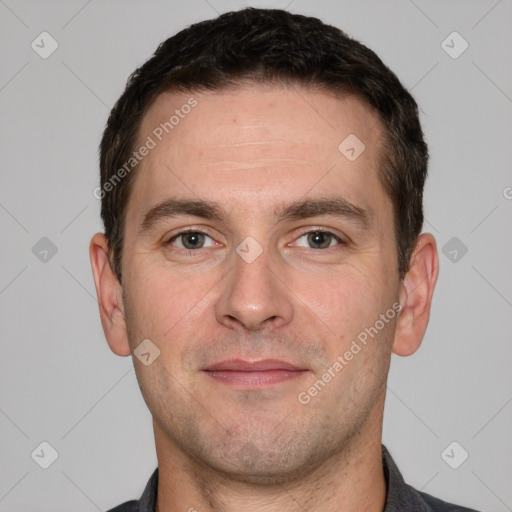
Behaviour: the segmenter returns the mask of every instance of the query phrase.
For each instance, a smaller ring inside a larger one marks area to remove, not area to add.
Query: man
[[[140,500],[121,504],[115,511],[399,511],[468,511],[407,487],[381,439],[386,383],[391,354],[410,355],[418,349],[426,329],[439,266],[434,236],[422,233],[422,197],[428,158],[415,101],[374,53],[339,30],[314,19],[277,10],[247,9],[192,26],[161,44],[152,58],[133,74],[109,118],[101,144],[101,187],[97,189],[106,234],[97,233],[91,241],[90,254],[104,331],[111,350],[122,357],[132,354],[139,386],[153,417],[158,465]]]

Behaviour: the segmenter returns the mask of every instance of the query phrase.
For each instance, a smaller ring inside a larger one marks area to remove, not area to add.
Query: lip
[[[210,366],[204,370],[207,375],[213,379],[237,389],[260,389],[274,386],[281,383],[296,379],[304,375],[308,370],[294,365],[285,361],[270,359],[251,362],[237,359],[222,361]]]
[[[232,360],[225,360],[210,366],[205,369],[205,371],[228,371],[251,372],[261,372],[274,370],[303,371],[305,370],[285,361],[273,359],[269,359],[251,362],[238,359]]]

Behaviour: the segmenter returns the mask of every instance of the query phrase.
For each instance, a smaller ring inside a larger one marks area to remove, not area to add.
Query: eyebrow
[[[277,222],[285,220],[301,220],[312,217],[321,216],[332,216],[346,219],[367,230],[372,224],[373,216],[370,211],[353,204],[342,196],[303,200],[280,206],[273,211]],[[139,236],[149,231],[157,225],[160,221],[181,216],[192,216],[221,222],[225,222],[228,216],[225,210],[219,203],[201,200],[171,199],[165,200],[153,207],[145,214],[139,230]]]
[[[225,221],[225,215],[224,210],[219,204],[212,202],[200,200],[167,199],[153,207],[144,215],[144,219],[139,230],[139,235],[151,230],[157,223],[168,218],[172,218],[180,216],[193,216],[211,220]]]
[[[344,218],[357,224],[364,228],[369,228],[372,223],[373,215],[367,210],[353,204],[343,197],[336,197],[320,198],[300,201],[284,206],[277,210],[276,215],[279,221],[284,220],[298,220],[318,216],[330,216]]]

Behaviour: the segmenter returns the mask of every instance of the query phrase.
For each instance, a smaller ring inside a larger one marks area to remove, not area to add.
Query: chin
[[[275,442],[270,446],[257,446],[254,442],[237,443],[233,442],[228,450],[221,452],[218,444],[214,453],[203,453],[198,456],[202,462],[217,474],[221,474],[231,481],[260,486],[280,486],[300,480],[314,471],[325,457],[324,450],[320,449],[315,453],[305,450],[305,443],[300,446],[291,447],[287,445],[279,445]]]

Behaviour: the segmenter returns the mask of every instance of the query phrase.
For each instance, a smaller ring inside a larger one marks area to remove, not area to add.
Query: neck
[[[307,473],[294,476],[285,483],[260,485],[236,480],[190,458],[173,443],[155,421],[154,425],[159,471],[159,479],[156,512],[169,512],[177,510],[208,512],[252,512],[256,510],[263,512],[302,512],[306,510],[313,512],[380,512],[385,508],[386,486],[382,464],[381,447],[382,421],[371,421],[369,425],[379,425],[370,429],[365,426],[348,440],[341,451],[335,453]]]

